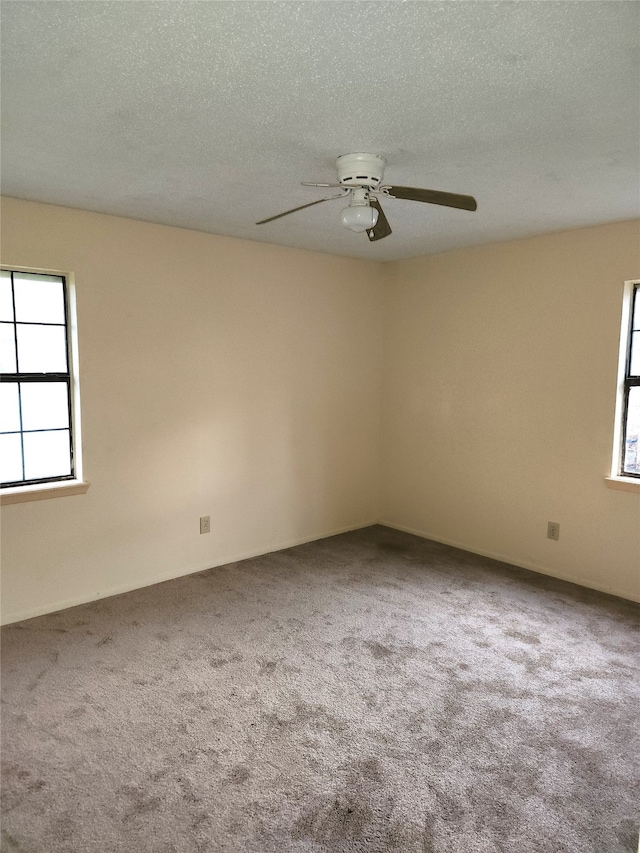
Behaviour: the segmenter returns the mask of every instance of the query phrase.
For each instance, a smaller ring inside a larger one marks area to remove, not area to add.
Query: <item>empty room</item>
[[[2,594],[2,853],[639,853],[640,800],[640,4],[636,2],[381,2],[2,0],[2,119],[0,471]]]

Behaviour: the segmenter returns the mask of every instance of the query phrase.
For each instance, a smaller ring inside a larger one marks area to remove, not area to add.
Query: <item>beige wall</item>
[[[2,511],[3,619],[9,621],[343,530],[375,522],[378,515],[378,470],[380,423],[380,269],[379,265],[5,198],[3,202],[2,263],[75,272],[76,276],[85,478],[92,482],[88,494],[6,506]],[[199,516],[211,515],[212,533],[199,535]]]
[[[384,266],[5,198],[2,223],[4,264],[74,271],[77,285],[85,473],[92,484],[87,494],[3,507],[2,514],[3,618],[6,622],[377,521],[632,598],[640,598],[640,495],[606,489],[604,481],[610,465],[622,284],[640,275],[638,223],[624,223],[453,252]],[[560,542],[546,539],[547,520],[561,523]],[[212,534],[199,535],[198,517],[211,515]]]
[[[618,346],[623,281],[640,277],[640,238],[637,222],[627,222],[508,243],[486,246],[400,262],[386,267],[386,339],[384,351],[382,521],[433,538],[591,586],[640,600],[640,495],[608,489],[603,478],[610,472]],[[558,542],[545,538],[548,520],[561,523]]]

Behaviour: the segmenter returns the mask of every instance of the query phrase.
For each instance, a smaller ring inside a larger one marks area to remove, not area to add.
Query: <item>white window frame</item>
[[[74,464],[74,478],[44,483],[0,487],[0,504],[3,505],[86,493],[90,484],[83,479],[79,369],[77,316],[76,309],[76,294],[74,274],[69,271],[36,268],[3,263],[0,268],[7,271],[59,276],[64,277],[66,286],[67,331],[69,350],[68,354],[70,379],[71,430]]]
[[[616,402],[614,424],[614,436],[611,473],[606,482],[609,487],[634,492],[640,494],[640,479],[630,475],[621,474],[624,450],[623,443],[624,438],[625,398],[625,382],[631,336],[631,317],[633,305],[633,299],[635,287],[640,284],[640,279],[626,281],[624,285],[620,337]]]

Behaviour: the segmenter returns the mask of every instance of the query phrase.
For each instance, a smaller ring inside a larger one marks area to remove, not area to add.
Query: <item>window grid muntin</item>
[[[10,270],[13,319],[14,341],[17,373],[2,373],[2,381],[17,383],[20,426],[21,460],[23,479],[16,481],[7,481],[0,484],[2,488],[50,483],[75,479],[75,467],[73,433],[73,416],[71,378],[70,368],[71,358],[69,332],[69,312],[66,277],[62,275],[56,277],[60,278],[63,292],[64,324],[20,321],[16,320],[16,313],[14,279],[14,270]],[[64,326],[65,336],[66,372],[28,373],[20,374],[19,368],[17,329],[18,324],[25,325]],[[49,430],[23,430],[21,390],[21,382],[42,382],[65,382],[67,387],[68,427]],[[25,433],[62,431],[60,429],[69,429],[69,447],[70,473],[52,477],[25,479],[24,437]],[[5,431],[0,434],[16,434],[16,431]],[[51,275],[42,272],[41,275]],[[30,273],[35,276],[40,274]]]
[[[640,479],[640,473],[626,470],[627,429],[628,423],[630,388],[640,386],[640,375],[631,375],[632,350],[634,343],[640,346],[640,338],[634,342],[634,331],[637,319],[635,315],[638,301],[637,295],[640,288],[640,282],[633,285],[631,296],[630,310],[625,369],[623,408],[622,431],[622,443],[620,457],[620,475]]]

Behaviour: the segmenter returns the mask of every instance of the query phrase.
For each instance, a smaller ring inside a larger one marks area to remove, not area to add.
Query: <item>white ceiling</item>
[[[636,217],[640,214],[640,2],[354,2],[171,2],[50,2],[14,2],[2,3],[3,140],[2,189],[4,194],[250,239],[375,260],[391,260],[487,242]],[[302,180],[333,181],[335,156],[354,151],[378,152],[387,158],[386,182],[475,195],[479,205],[475,213],[392,199],[382,202],[394,234],[376,243],[342,228],[339,201],[321,204],[266,225],[254,226],[256,221],[323,196],[323,191],[299,186]]]

